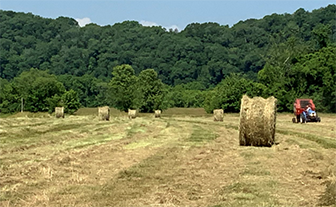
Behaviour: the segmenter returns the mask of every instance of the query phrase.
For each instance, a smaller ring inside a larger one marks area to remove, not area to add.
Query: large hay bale
[[[276,121],[276,103],[277,99],[272,96],[266,99],[259,97],[255,97],[252,99],[245,95],[243,95],[241,102],[240,114],[239,135],[239,142],[241,146],[270,146],[274,144],[275,131]]]
[[[133,119],[136,118],[137,114],[137,112],[138,111],[129,109],[128,112],[128,117],[129,119]]]
[[[64,107],[55,107],[55,117],[58,118],[64,118]]]
[[[223,121],[224,110],[222,109],[216,109],[214,110],[213,111],[214,117],[214,121]]]
[[[155,110],[155,118],[160,118],[161,116],[161,110]]]
[[[110,108],[107,106],[103,106],[105,107],[98,107],[98,115],[100,120],[109,121],[110,117]]]

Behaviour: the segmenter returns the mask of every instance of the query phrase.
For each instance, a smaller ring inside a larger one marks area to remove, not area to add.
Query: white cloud
[[[177,25],[173,25],[165,28],[169,29],[167,30],[171,29],[173,30],[178,29],[176,30],[181,31],[179,27]]]
[[[141,20],[139,23],[144,26],[149,27],[156,26],[160,26],[160,25],[154,22],[149,21]],[[161,26],[164,28],[167,30],[173,29],[172,30],[178,29],[176,30],[181,31],[179,27],[176,25],[173,25],[169,26]]]
[[[81,19],[76,19],[76,20],[79,24],[80,27],[82,27],[86,25],[87,24],[91,23],[91,19],[87,17],[85,17]]]
[[[157,23],[148,21],[141,20],[139,23],[144,26],[150,27],[155,26],[159,26]]]

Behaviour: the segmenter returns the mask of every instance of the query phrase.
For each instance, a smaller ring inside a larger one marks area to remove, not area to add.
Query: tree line
[[[294,98],[313,98],[319,111],[336,112],[335,63],[336,22],[335,17],[336,5],[330,5],[310,12],[300,9],[292,14],[272,14],[260,19],[251,19],[239,22],[231,27],[210,22],[202,24],[196,23],[189,24],[183,31],[167,30],[161,27],[145,27],[133,20],[102,27],[95,24],[80,27],[74,19],[65,17],[54,19],[43,18],[29,13],[20,13],[0,10],[0,75],[1,79],[0,108],[1,112],[18,112],[21,98],[25,99],[25,109],[31,111],[49,111],[56,105],[63,105],[73,103],[72,110],[80,106],[89,107],[108,105],[124,110],[128,108],[138,108],[145,112],[172,107],[203,107],[210,113],[215,107],[234,112],[239,111],[240,97],[245,93],[251,96],[275,96],[278,100],[278,111],[291,111]]]

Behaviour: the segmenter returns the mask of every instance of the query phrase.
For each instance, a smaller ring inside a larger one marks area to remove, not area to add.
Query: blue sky
[[[184,29],[188,24],[193,23],[216,22],[222,25],[227,25],[231,26],[242,20],[253,18],[259,19],[267,15],[274,13],[282,14],[285,13],[292,13],[301,8],[310,11],[324,7],[330,4],[335,4],[335,0],[234,0],[146,0],[56,0],[0,0],[0,9],[21,12],[29,12],[43,17],[54,18],[61,16],[71,17],[79,21],[82,26],[86,23],[95,23],[99,25],[110,25],[127,20],[135,20],[146,26],[159,25],[168,28],[177,28],[180,30]]]

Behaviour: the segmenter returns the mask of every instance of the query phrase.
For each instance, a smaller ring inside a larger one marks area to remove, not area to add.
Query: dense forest
[[[301,8],[291,14],[272,14],[260,19],[250,19],[239,22],[231,27],[212,22],[206,23],[193,23],[186,26],[182,31],[168,30],[160,26],[146,27],[135,21],[127,21],[106,26],[90,24],[80,28],[76,20],[66,17],[54,19],[43,18],[29,13],[21,13],[0,10],[0,112],[5,113],[20,111],[22,98],[24,102],[24,110],[35,112],[40,111],[52,111],[55,106],[65,106],[70,114],[80,107],[93,107],[107,105],[123,110],[130,108],[137,108],[144,112],[171,107],[204,107],[208,113],[217,107],[229,112],[238,112],[242,94],[267,97],[272,95],[278,98],[278,111],[291,111],[294,98],[313,98],[318,111],[336,112],[336,4],[308,12]]]

